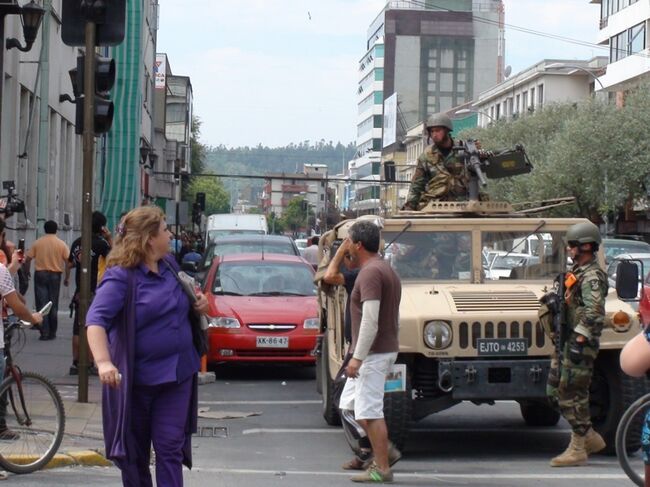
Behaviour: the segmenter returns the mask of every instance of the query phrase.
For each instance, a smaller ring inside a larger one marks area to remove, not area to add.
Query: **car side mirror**
[[[629,300],[631,301],[638,300],[640,275],[638,266],[643,264],[635,262],[637,261],[625,260],[618,264],[616,275],[616,290],[619,298],[623,300]]]

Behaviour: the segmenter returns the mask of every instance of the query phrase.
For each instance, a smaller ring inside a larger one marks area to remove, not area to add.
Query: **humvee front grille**
[[[539,300],[533,291],[515,292],[451,292],[451,296],[458,312],[478,312],[501,311],[505,310],[512,311],[537,311],[539,307]]]
[[[503,321],[499,322],[488,322],[483,323],[479,322],[461,322],[458,326],[459,345],[462,349],[466,349],[471,346],[473,349],[477,349],[477,340],[480,338],[526,338],[528,343],[529,349],[534,346],[538,348],[543,348],[545,344],[545,335],[539,322],[533,323],[529,320],[522,323],[515,321],[508,323]]]

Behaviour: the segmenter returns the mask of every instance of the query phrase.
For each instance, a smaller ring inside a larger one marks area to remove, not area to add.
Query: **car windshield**
[[[208,231],[208,240],[211,241],[216,238],[231,235],[263,235],[266,233],[262,230],[258,230],[244,229],[241,230],[237,229],[224,229],[220,230],[212,230]]]
[[[308,266],[298,263],[290,263],[253,261],[255,262],[227,262],[219,265],[214,281],[213,294],[252,296],[315,296],[317,292],[316,286],[313,282],[313,274]]]
[[[650,253],[650,244],[638,241],[614,240],[606,239],[604,242],[605,260],[609,262],[618,255],[622,254],[645,253]]]
[[[443,280],[469,280],[471,276],[471,232],[419,232],[413,231],[401,234],[397,240],[387,249],[386,255],[391,265],[402,279]],[[384,232],[382,236],[387,243],[391,241],[399,234],[395,232]]]
[[[484,265],[483,272],[486,280],[516,279],[521,280],[529,280],[553,278],[559,273],[564,271],[566,267],[566,260],[565,247],[563,239],[564,233],[560,232],[551,233],[543,232],[530,234],[526,231],[496,232],[484,231],[482,235],[482,243],[483,253],[487,255],[495,254],[494,260],[488,266]]]
[[[289,255],[296,255],[294,248],[289,241],[265,241],[260,240],[256,241],[228,242],[216,242],[214,246],[210,246],[209,257],[212,258],[216,255],[222,256],[235,254],[248,253],[271,253]]]

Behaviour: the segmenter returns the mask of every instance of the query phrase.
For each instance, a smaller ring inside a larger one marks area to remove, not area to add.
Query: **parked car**
[[[505,251],[501,251],[494,257],[485,271],[485,278],[489,280],[496,280],[509,278],[513,268],[527,266],[538,262],[538,258],[528,254],[514,253],[509,253]]]
[[[650,253],[650,244],[643,241],[614,238],[603,238],[603,244],[606,264],[609,264],[613,258],[620,254],[629,254]]]
[[[209,350],[207,359],[209,363],[241,362],[296,362],[306,364],[315,364],[314,350],[320,331],[320,323],[318,315],[317,290],[313,282],[314,270],[305,260],[297,256],[265,253],[220,255],[214,259],[204,285],[204,291],[209,301],[209,327],[208,332]]]
[[[289,236],[275,235],[234,235],[214,238],[204,252],[202,260],[198,267],[197,278],[201,282],[207,273],[215,256],[219,256],[246,253],[259,253],[280,254],[300,256],[300,252],[294,241]]]

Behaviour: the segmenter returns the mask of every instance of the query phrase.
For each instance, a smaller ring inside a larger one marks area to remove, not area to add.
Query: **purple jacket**
[[[131,399],[131,393],[134,382],[135,329],[136,313],[135,306],[136,298],[135,294],[136,290],[134,269],[129,269],[128,276],[128,291],[123,312],[115,318],[116,324],[121,323],[127,326],[116,326],[116,338],[109,343],[109,350],[113,363],[122,374],[122,381],[120,387],[114,389],[104,384],[102,398],[102,408],[104,439],[107,457],[121,468],[128,462],[130,445],[132,443],[130,421]],[[194,374],[190,409],[186,424],[186,438],[183,450],[183,464],[190,468],[192,467],[191,443],[191,435],[197,431],[198,397],[198,376]],[[173,261],[172,266],[177,270],[177,265]],[[171,259],[165,259],[171,263]]]

